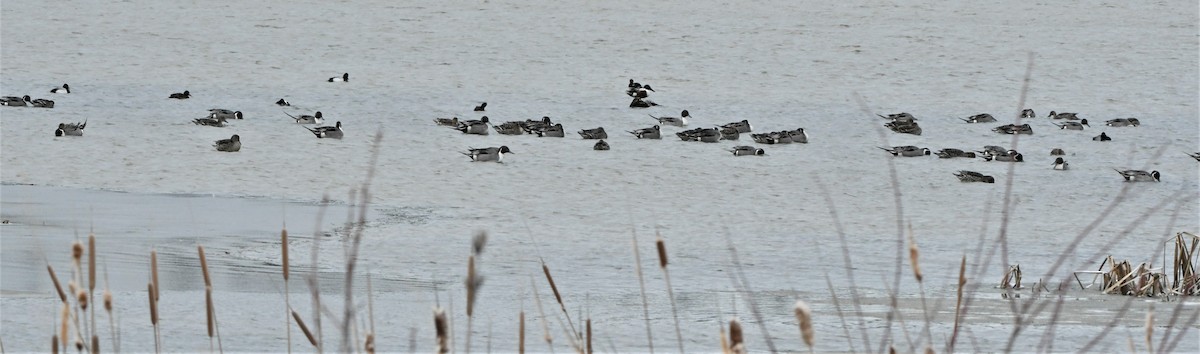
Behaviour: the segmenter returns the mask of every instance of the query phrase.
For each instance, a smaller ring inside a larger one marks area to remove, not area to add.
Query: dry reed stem
[[[553,352],[553,340],[546,317],[544,313],[544,309],[540,300],[540,296],[537,290],[537,287],[531,274],[531,287],[533,290],[535,302],[538,309],[539,317],[543,332],[543,339],[547,344],[550,351]]]
[[[724,325],[720,323],[719,328],[719,336],[721,349],[723,354],[730,354],[732,353],[729,342],[727,334],[725,332]]]
[[[570,328],[572,343],[578,344],[579,333],[575,328],[571,319],[569,313],[566,309],[560,293],[557,288],[547,265],[542,260],[542,266],[544,273],[555,296],[556,300],[560,306],[560,309],[565,316],[568,324]]]
[[[742,328],[736,317],[729,321],[729,339],[730,343],[729,348],[732,353],[746,353],[747,351],[744,342],[744,338]]]
[[[525,354],[525,313],[522,309],[519,313],[519,317],[518,354]]]
[[[60,317],[61,321],[60,325],[58,338],[60,338],[62,347],[63,347],[64,351],[67,350],[67,342],[69,334],[70,311],[68,303],[63,303],[60,313],[61,313]]]
[[[373,311],[373,287],[371,273],[369,269],[368,270],[366,279],[367,285],[367,290],[369,330],[369,336],[371,347],[371,352],[374,353],[374,335],[376,332]]]
[[[664,275],[665,284],[667,288],[669,297],[671,304],[675,330],[680,353],[685,353],[685,351],[678,319],[676,302],[673,295],[673,287],[671,286],[669,272],[667,267],[668,263],[667,253],[665,247],[665,242],[659,233],[656,237],[656,246],[659,259],[659,263]]]
[[[965,273],[966,256],[963,254],[960,265],[960,271],[957,289],[955,312],[954,323],[951,336],[947,347],[946,352],[953,353],[960,327],[960,323],[963,313],[963,290],[967,280]]]
[[[803,300],[797,300],[794,306],[794,311],[799,327],[802,339],[809,348],[813,352],[814,338],[811,309]]]
[[[1154,353],[1153,345],[1152,338],[1153,340],[1154,318],[1153,305],[1151,305],[1148,310],[1146,317],[1145,324],[1145,340],[1147,347],[1147,353]]]
[[[289,259],[288,254],[289,250],[288,241],[288,236],[286,228],[283,228],[281,232],[282,266],[282,273],[285,284],[289,279]]]
[[[467,329],[465,341],[465,351],[470,353],[472,333],[473,315],[474,304],[477,292],[477,287],[481,282],[475,269],[475,256],[471,255],[468,259],[468,265],[467,276],[465,280],[466,296]]]
[[[846,272],[846,278],[850,284],[849,288],[854,312],[857,316],[858,320],[858,326],[866,352],[874,352],[872,348],[870,337],[864,317],[859,294],[857,288],[849,246],[843,225],[840,220],[835,203],[828,189],[823,182],[819,174],[815,174],[814,179],[829,211],[837,235],[843,262],[843,268]],[[827,281],[831,296],[834,291],[831,282]],[[846,329],[848,342],[850,337],[848,328]],[[851,352],[857,351],[851,345]]]
[[[212,286],[210,274],[208,270],[206,258],[203,246],[198,244],[197,247],[199,260],[201,265],[204,283],[207,288]]]
[[[645,323],[648,345],[648,350],[650,354],[654,353],[653,344],[653,339],[648,311],[648,303],[646,295],[644,278],[642,270],[636,230],[632,231],[633,248],[635,259],[635,269],[639,283],[639,287],[643,308],[643,318]]]
[[[909,228],[909,234],[908,238],[909,242],[909,256],[915,278],[918,282],[922,282],[923,277],[919,263],[919,249],[916,243],[915,238],[912,232],[912,227],[910,223]]]
[[[319,348],[317,339],[309,329],[299,315],[295,310],[291,310],[291,314],[294,319],[297,323],[301,330],[303,332],[310,343],[314,348]]]
[[[62,303],[66,304],[68,302],[66,294],[63,289],[51,265],[47,264],[47,269],[53,283]]]
[[[434,307],[434,320],[436,336],[436,348],[435,353],[444,354],[449,352],[449,339],[448,337],[449,333],[445,311],[438,307]]]

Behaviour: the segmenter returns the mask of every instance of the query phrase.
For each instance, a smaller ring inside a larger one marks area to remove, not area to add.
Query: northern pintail
[[[648,128],[644,128],[632,131],[628,131],[639,139],[661,139],[661,129],[659,125],[655,125]]]
[[[497,125],[493,126],[497,133],[504,135],[523,135],[525,131],[522,124],[524,122],[514,121],[510,121]]]
[[[31,107],[46,108],[52,108],[55,106],[55,102],[53,100],[43,99],[35,99],[30,102]]]
[[[187,99],[191,97],[190,91],[186,90],[184,92],[180,93],[173,93],[169,95],[169,98],[176,99]]]
[[[557,123],[552,125],[548,126],[543,129],[537,130],[534,132],[540,137],[558,137],[560,138],[565,137],[565,132],[562,124]]]
[[[489,131],[488,127],[490,124],[488,116],[484,116],[477,120],[460,120],[456,129],[465,134],[488,135]]]
[[[482,102],[482,103],[474,107],[473,111],[480,112],[481,112],[485,111],[487,104],[487,102]]]
[[[1059,148],[1054,148],[1050,151],[1050,155],[1054,156],[1058,156],[1065,155],[1065,151],[1063,149]]]
[[[55,89],[50,90],[50,93],[70,93],[70,90],[69,85],[64,83],[61,87],[53,88]]]
[[[539,120],[527,119],[524,121],[519,123],[520,126],[526,133],[535,134],[540,131],[543,131],[554,125],[550,117],[544,116]]]
[[[968,123],[983,123],[994,122],[998,121],[990,114],[986,113],[981,113],[964,119],[959,118]]]
[[[602,139],[596,142],[593,146],[593,150],[600,151],[605,151],[610,150],[610,145],[604,140]]]
[[[240,136],[235,134],[228,139],[223,139],[215,141],[214,146],[217,151],[230,152],[234,152],[239,151],[241,147]]]
[[[211,115],[207,117],[197,118],[193,120],[193,123],[197,125],[210,126],[219,127],[223,127],[227,124],[227,119],[223,116],[211,116]]]
[[[7,96],[0,98],[0,105],[9,106],[25,106],[30,103],[30,96],[26,95],[22,97]]]
[[[1015,150],[1010,150],[1003,154],[989,154],[982,157],[987,161],[1014,162],[1023,162],[1023,155]]]
[[[1034,110],[1030,109],[1023,109],[1021,112],[1020,117],[1023,118],[1035,118],[1036,116]]]
[[[976,153],[953,148],[945,148],[940,150],[935,154],[940,158],[954,158],[959,157],[972,158],[976,158]]]
[[[1053,169],[1056,170],[1067,170],[1068,168],[1068,163],[1061,157],[1057,157],[1055,161],[1054,160]]]
[[[879,147],[879,148],[888,152],[895,156],[913,157],[920,156],[930,155],[931,151],[927,148],[920,148],[916,146],[896,146],[889,148]]]
[[[327,80],[327,82],[348,82],[349,80],[349,74],[345,72],[342,76],[338,77],[332,77]]]
[[[1083,127],[1086,126],[1091,127],[1088,123],[1087,119],[1083,119],[1077,122],[1073,121],[1067,121],[1060,123],[1053,123],[1062,129],[1065,130],[1083,130]]]
[[[719,127],[715,127],[711,128],[697,128],[675,133],[682,141],[696,141],[712,143],[718,142],[721,139],[722,135]]]
[[[634,97],[628,107],[635,108],[646,108],[659,105],[658,104],[645,98],[639,97]]]
[[[877,114],[879,117],[890,120],[893,122],[901,122],[908,123],[913,122],[917,120],[912,114],[905,112],[900,112],[902,113],[889,114],[886,116]]]
[[[1115,170],[1128,182],[1160,182],[1160,173],[1156,171],[1147,172],[1143,170]]]
[[[74,123],[68,124],[60,123],[57,128],[55,132],[55,136],[83,136],[83,130],[86,126],[86,119],[85,122],[79,123]]]
[[[302,127],[311,132],[318,138],[342,139],[344,133],[342,129],[342,123],[338,120],[334,126],[323,126],[315,128]]]
[[[1051,111],[1048,116],[1049,118],[1056,119],[1076,120],[1080,118],[1078,118],[1077,113],[1070,113],[1064,112],[1062,113],[1058,113],[1054,111]]]
[[[318,111],[311,115],[306,115],[294,116],[284,111],[285,114],[294,119],[296,123],[303,124],[322,124],[323,120],[322,112]]]
[[[718,130],[720,133],[720,140],[738,140],[740,136],[739,130],[733,127],[717,126]]]
[[[978,151],[984,155],[998,155],[1005,154],[1010,150],[1003,147],[992,145],[985,145],[981,151]]]
[[[580,130],[577,134],[580,134],[583,139],[605,139],[608,137],[603,127],[599,127],[597,128]]]
[[[1024,134],[1029,135],[1033,134],[1033,130],[1029,124],[1024,124],[1018,125],[1012,124],[1008,124],[993,128],[993,131],[1002,134]]]
[[[1187,154],[1191,157],[1192,157],[1198,161],[1200,161],[1200,152],[1198,152],[1194,154]]]
[[[660,125],[668,125],[680,127],[688,126],[688,119],[690,116],[688,110],[681,110],[681,117],[672,117],[668,116],[656,117],[650,114],[650,116],[658,121]]]
[[[442,126],[457,127],[459,123],[458,117],[453,117],[451,118],[433,118],[436,125]]]
[[[753,146],[736,146],[729,150],[734,156],[761,156],[765,155],[765,150],[761,148],[757,148]]]
[[[240,111],[236,111],[225,109],[214,108],[209,110],[210,114],[210,117],[223,117],[227,119],[244,119],[243,113]]]
[[[287,101],[285,99],[281,98],[275,104],[279,106],[291,106],[291,104]]]
[[[738,122],[733,122],[722,125],[721,127],[728,128],[732,128],[736,129],[738,133],[748,133],[752,131],[752,125],[745,119]]]
[[[477,148],[472,148],[467,152],[463,152],[463,154],[471,158],[471,161],[476,162],[488,162],[492,161],[501,163],[505,154],[514,153],[506,146],[501,146],[499,147]]]
[[[1134,127],[1140,126],[1140,121],[1136,118],[1119,118],[1117,119],[1113,119],[1106,121],[1106,126],[1117,127],[1133,126]]]
[[[808,135],[804,128],[799,128],[795,130],[786,131],[790,138],[792,142],[796,143],[800,143],[807,144],[808,142]]]
[[[910,134],[917,135],[921,135],[923,131],[919,125],[919,124],[914,121],[896,120],[891,122],[883,124],[884,126],[897,133]]]
[[[1093,137],[1092,141],[1111,141],[1112,139],[1104,132],[1103,131],[1100,135]]]
[[[984,175],[980,173],[973,171],[962,170],[953,174],[962,182],[971,182],[994,183],[995,179],[991,176]]]

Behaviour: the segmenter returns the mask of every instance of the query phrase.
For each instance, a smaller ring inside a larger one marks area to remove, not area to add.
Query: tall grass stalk
[[[633,246],[633,251],[635,258],[635,270],[637,275],[643,311],[643,317],[645,324],[647,338],[648,352],[651,354],[654,352],[653,339],[650,320],[648,312],[648,303],[645,289],[645,285],[641,262],[636,230],[632,230]]]
[[[676,302],[673,293],[673,289],[671,285],[668,267],[669,263],[665,246],[665,242],[659,234],[656,238],[656,246],[660,268],[663,272],[668,295],[671,305],[675,329],[678,344],[680,353],[685,353],[682,335],[680,329]]]
[[[849,287],[854,313],[858,320],[858,326],[866,352],[874,352],[871,345],[870,336],[865,321],[861,304],[861,298],[858,292],[852,264],[852,259],[849,246],[843,225],[840,220],[836,205],[828,189],[821,179],[819,175],[814,175],[814,179],[829,211],[837,235],[843,262],[843,268],[846,272],[846,278],[849,283]],[[830,292],[833,293],[832,285],[830,283]],[[855,351],[851,345],[851,352]]]
[[[291,317],[288,312],[291,312],[289,278],[290,269],[289,264],[289,247],[287,230],[285,225],[281,232],[281,253],[282,272],[285,288],[284,294],[285,296],[285,321],[287,344],[286,342],[288,354],[292,353],[291,332]]]

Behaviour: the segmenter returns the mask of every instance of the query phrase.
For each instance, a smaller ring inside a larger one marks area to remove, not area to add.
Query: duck
[[[921,148],[914,146],[897,146],[889,148],[879,147],[881,149],[893,154],[893,156],[901,156],[910,157],[930,155],[931,151],[927,148]]]
[[[580,130],[577,134],[580,134],[583,139],[605,139],[608,137],[603,127],[599,127],[597,128]]]
[[[645,98],[641,97],[634,97],[634,98],[629,105],[630,108],[646,108],[654,106],[658,106],[658,104]]]
[[[1076,120],[1080,118],[1078,118],[1077,113],[1070,113],[1064,112],[1062,113],[1058,113],[1054,111],[1051,111],[1048,116],[1049,118],[1056,119]]]
[[[746,120],[744,119],[738,122],[733,122],[720,126],[726,128],[732,128],[736,129],[738,133],[748,133],[752,131],[752,125]]]
[[[543,129],[537,130],[534,132],[540,137],[556,137],[560,138],[565,137],[565,132],[563,127],[561,123],[558,123],[548,126]]]
[[[882,118],[891,120],[893,122],[913,122],[917,120],[912,114],[905,112],[900,112],[902,113],[888,114],[887,116],[876,114]]]
[[[296,123],[303,124],[322,124],[323,120],[322,112],[318,111],[311,115],[306,115],[294,116],[284,111],[285,114],[294,119]]]
[[[1033,134],[1033,130],[1029,124],[1024,124],[1018,125],[1012,124],[1008,124],[993,128],[993,131],[1002,134],[1024,134],[1029,135]]]
[[[46,108],[52,108],[55,106],[55,102],[53,100],[43,99],[35,99],[30,102],[31,107]]]
[[[338,77],[332,77],[327,80],[327,82],[348,82],[349,80],[349,74],[345,72],[342,76]]]
[[[1083,127],[1086,126],[1091,127],[1088,123],[1087,119],[1083,119],[1078,122],[1072,121],[1066,121],[1061,124],[1053,123],[1058,126],[1063,130],[1083,130]]]
[[[522,122],[518,122],[519,126],[527,133],[534,134],[539,131],[545,130],[554,124],[549,116],[544,116],[539,120],[527,119]]]
[[[978,151],[984,155],[1000,155],[1008,153],[1009,149],[1004,148],[999,146],[991,145],[984,146],[982,151]]]
[[[30,103],[30,96],[26,95],[22,97],[11,96],[7,96],[0,98],[0,105],[9,106],[25,106]]]
[[[884,126],[897,133],[917,135],[921,135],[923,131],[919,125],[919,124],[914,121],[900,120],[896,120],[884,124]]]
[[[514,153],[506,146],[502,146],[498,147],[478,148],[470,148],[468,152],[463,152],[463,154],[471,158],[471,161],[476,162],[489,162],[493,161],[498,163],[502,162],[505,154]]]
[[[765,155],[765,150],[761,148],[757,148],[753,146],[736,146],[729,150],[734,156],[761,156]]]
[[[984,156],[985,161],[1017,162],[1023,162],[1023,155],[1014,150],[1010,150],[1004,154],[988,155]]]
[[[489,130],[488,127],[490,124],[488,116],[484,116],[477,120],[472,120],[460,121],[456,129],[465,134],[484,135],[488,135]]]
[[[338,120],[334,126],[323,126],[315,128],[303,127],[311,132],[318,138],[342,139],[343,137],[342,123]]]
[[[169,95],[169,98],[174,99],[187,99],[191,97],[190,91],[186,90],[184,92],[180,93],[173,93]]]
[[[1143,170],[1116,170],[1125,180],[1127,182],[1160,182],[1160,172],[1156,171],[1147,172]]]
[[[659,125],[655,125],[648,128],[644,128],[632,131],[628,131],[639,139],[661,139],[661,131]]]
[[[55,89],[50,90],[50,93],[70,93],[70,90],[69,85],[64,83],[61,87],[53,88]]]
[[[1057,157],[1054,162],[1053,165],[1053,169],[1056,170],[1068,170],[1068,163],[1061,157]]]
[[[975,182],[990,183],[994,183],[995,181],[994,177],[990,176],[984,175],[978,172],[965,170],[961,170],[953,174],[962,182]]]
[[[738,140],[740,136],[739,132],[736,128],[723,126],[716,126],[720,134],[720,140]]]
[[[208,117],[197,118],[193,120],[193,123],[197,125],[210,126],[219,127],[223,127],[227,124],[227,119],[223,116],[210,116]]]
[[[525,133],[525,132],[522,126],[522,122],[516,121],[511,121],[496,125],[492,127],[497,131],[497,133],[504,135],[521,135]]]
[[[228,152],[233,152],[240,151],[241,146],[240,135],[234,134],[228,139],[223,139],[215,141],[213,145],[217,151]]]
[[[1092,138],[1093,141],[1111,141],[1112,139],[1108,136],[1107,136],[1105,132],[1102,132],[1101,134]]]
[[[228,119],[244,119],[242,111],[235,111],[224,109],[215,108],[209,110],[211,117],[224,117]]]
[[[1200,152],[1198,152],[1194,154],[1187,154],[1191,157],[1197,160],[1198,161],[1200,161]]]
[[[275,102],[276,105],[281,106],[291,106],[290,102],[286,101],[286,100],[282,98]]]
[[[1050,151],[1050,155],[1054,156],[1058,156],[1065,155],[1065,151],[1063,149],[1059,148],[1054,148]]]
[[[86,126],[86,119],[85,122],[79,123],[74,123],[68,124],[60,123],[57,128],[55,132],[55,136],[83,136],[83,130]]]
[[[668,117],[670,116],[656,117],[650,114],[649,116],[658,121],[660,125],[668,125],[680,127],[688,126],[688,120],[690,116],[689,110],[681,110],[680,117]]]
[[[1135,127],[1140,126],[1140,121],[1136,118],[1119,118],[1117,119],[1111,119],[1106,121],[1105,125],[1112,127],[1121,127],[1130,126]]]
[[[976,158],[976,153],[953,148],[945,148],[940,150],[935,154],[940,158],[953,158],[957,157]]]
[[[474,111],[478,112],[482,112],[485,111],[487,104],[487,102],[482,102],[482,103],[474,107]]]
[[[1034,110],[1030,109],[1023,109],[1021,112],[1020,117],[1023,118],[1035,118],[1036,116]]]
[[[968,123],[981,123],[996,122],[997,120],[991,115],[987,113],[981,113],[964,119],[960,118],[961,119]]]
[[[799,128],[795,130],[787,131],[786,132],[789,137],[791,141],[795,143],[801,143],[805,144],[808,143],[808,135],[804,128]]]
[[[451,118],[434,118],[435,124],[441,126],[446,126],[455,127],[459,125],[459,121],[458,117],[453,117]]]
[[[610,145],[604,140],[602,139],[593,145],[593,150],[600,151],[606,151],[610,150]]]

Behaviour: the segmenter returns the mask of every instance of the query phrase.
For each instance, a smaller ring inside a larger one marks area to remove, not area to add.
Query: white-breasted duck
[[[501,146],[499,147],[475,148],[470,148],[468,152],[463,152],[463,154],[471,158],[471,161],[476,162],[502,162],[505,154],[514,153],[506,146]]]
[[[1115,170],[1124,178],[1126,182],[1160,182],[1161,174],[1157,171],[1147,172],[1143,170]]]
[[[753,146],[736,146],[729,150],[734,156],[761,156],[765,155],[765,150],[761,148],[757,148]]]
[[[653,125],[655,126],[640,129],[628,132],[635,136],[639,139],[661,139],[661,130],[660,125]]]
[[[1003,154],[985,155],[983,158],[987,161],[1014,162],[1023,162],[1023,155],[1015,150],[1010,150]]]
[[[994,177],[990,176],[984,175],[978,172],[965,170],[961,170],[953,174],[962,182],[973,182],[990,183],[994,183],[995,181]]]
[[[210,114],[210,117],[223,117],[227,119],[244,119],[243,113],[240,111],[236,111],[225,109],[214,108],[209,110]]]
[[[994,122],[998,121],[990,114],[986,113],[982,113],[966,118],[959,118],[968,123],[983,123]]]
[[[650,116],[658,121],[660,125],[668,125],[680,127],[688,126],[688,120],[690,117],[690,113],[686,110],[682,110],[679,117],[672,117],[668,116],[656,117],[652,115],[648,115]]]
[[[0,98],[0,105],[9,106],[25,106],[31,103],[30,96],[26,95],[22,97],[11,96],[7,96]]]
[[[1053,169],[1056,170],[1068,170],[1068,163],[1061,157],[1057,157],[1053,164]]]
[[[1022,109],[1020,117],[1023,118],[1035,118],[1036,116],[1034,110],[1030,109]]]
[[[349,74],[345,72],[342,76],[338,77],[332,77],[327,80],[327,82],[348,82],[349,80]]]
[[[79,123],[72,123],[68,124],[60,123],[57,128],[55,132],[55,136],[83,136],[83,130],[86,126],[86,119],[85,122]]]
[[[55,89],[50,90],[50,93],[69,93],[71,92],[69,86],[69,85],[64,83],[61,87],[53,88]]]
[[[538,137],[556,137],[560,138],[565,137],[565,131],[561,123],[556,123],[539,130],[534,130],[534,133],[538,135]]]
[[[342,123],[338,120],[334,126],[322,126],[315,128],[302,127],[311,132],[318,138],[342,139],[344,133],[342,127]]]
[[[931,155],[931,151],[927,148],[920,148],[916,146],[895,146],[890,148],[880,147],[879,148],[888,152],[895,156],[913,157]]]
[[[587,129],[581,130],[577,133],[580,134],[583,139],[604,139],[608,138],[608,137],[603,127],[596,127],[598,128]]]
[[[460,120],[458,126],[454,128],[465,134],[484,135],[489,135],[489,128],[490,124],[489,119],[486,115],[477,120]]]
[[[193,123],[197,125],[209,126],[218,127],[223,127],[227,124],[227,119],[223,116],[211,116],[211,115],[207,117],[197,118],[193,120]]]
[[[1115,127],[1124,127],[1129,126],[1136,127],[1140,126],[1140,121],[1136,118],[1118,118],[1116,119],[1111,119],[1106,121],[1106,126]]]
[[[1083,127],[1086,126],[1091,127],[1088,123],[1087,119],[1083,119],[1077,122],[1075,121],[1066,121],[1061,123],[1052,123],[1059,127],[1063,130],[1083,130]]]
[[[311,115],[306,115],[294,116],[284,111],[285,114],[294,119],[296,123],[303,124],[322,124],[323,120],[322,112],[318,111]]]
[[[1093,141],[1111,141],[1112,139],[1104,132],[1101,133],[1101,134],[1092,138]]]
[[[1002,134],[1024,134],[1029,135],[1033,134],[1033,130],[1029,124],[1024,124],[1018,125],[1012,124],[1008,124],[993,128],[994,132]]]

